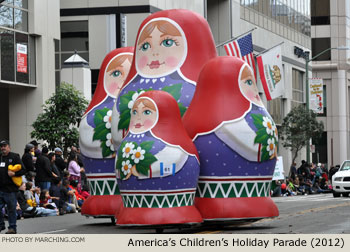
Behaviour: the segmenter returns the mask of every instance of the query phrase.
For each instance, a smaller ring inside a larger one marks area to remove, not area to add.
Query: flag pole
[[[265,53],[270,50],[284,43],[284,41],[280,42],[280,43],[276,45],[261,52],[255,55],[256,57],[264,53]]]
[[[221,46],[225,45],[225,44],[237,39],[255,30],[256,29],[258,28],[256,27],[254,27],[254,28],[240,35],[230,39],[217,45],[216,44],[216,48],[220,47]]]

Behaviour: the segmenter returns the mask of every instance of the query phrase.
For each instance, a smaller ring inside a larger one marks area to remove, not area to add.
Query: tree
[[[291,149],[294,154],[292,162],[294,163],[299,151],[304,147],[308,145],[311,137],[316,141],[321,138],[324,128],[323,122],[318,122],[316,118],[317,115],[311,110],[306,109],[303,105],[299,105],[298,107],[294,107],[286,116],[283,120],[282,126],[280,130],[280,134],[283,146]]]
[[[86,109],[88,102],[80,91],[76,90],[73,85],[66,83],[61,83],[55,94],[48,99],[43,106],[43,112],[39,114],[36,120],[32,125],[34,129],[31,133],[31,137],[39,140],[40,139],[48,142],[48,148],[53,149],[58,146],[64,149],[64,153],[67,153],[67,148],[73,145],[77,146],[79,139],[79,134],[77,128],[83,114]]]

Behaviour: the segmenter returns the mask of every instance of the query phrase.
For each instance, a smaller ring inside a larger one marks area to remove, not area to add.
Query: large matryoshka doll
[[[117,103],[113,110],[113,127],[117,127],[117,129],[112,129],[113,139],[116,145],[118,145],[127,132],[130,118],[131,103],[135,101],[139,94],[145,91],[154,90],[160,90],[168,92],[174,97],[177,102],[182,115],[189,105],[195,92],[196,82],[201,68],[207,61],[217,55],[214,41],[208,23],[203,17],[198,14],[187,10],[177,9],[175,10],[166,10],[155,13],[146,18],[140,26],[136,40],[134,58],[130,72],[118,98]]]
[[[278,209],[270,197],[270,185],[274,171],[277,155],[277,144],[278,138],[276,126],[260,99],[253,72],[249,66],[238,57],[218,57],[209,61],[203,68],[199,77],[196,92],[191,104],[183,118],[184,125],[197,148],[201,162],[200,174],[195,204],[201,213],[204,220],[222,220],[255,219],[278,216]]]
[[[118,184],[123,200],[123,206],[117,216],[117,225],[135,226],[144,225],[165,225],[198,223],[202,221],[201,215],[195,207],[194,202],[199,173],[199,165],[198,156],[195,146],[189,137],[182,123],[177,101],[168,93],[163,91],[149,91],[140,95],[131,105],[132,109],[129,130],[118,151],[118,157],[116,165]]]
[[[81,213],[86,216],[103,217],[109,217],[114,218],[115,212],[119,210],[122,202],[116,180],[114,165],[115,152],[111,134],[111,120],[112,108],[129,71],[131,65],[134,47],[126,47],[113,50],[105,57],[100,68],[98,82],[95,93],[81,121],[79,129],[80,137],[80,145],[85,171],[90,187],[91,196],[83,204]]]

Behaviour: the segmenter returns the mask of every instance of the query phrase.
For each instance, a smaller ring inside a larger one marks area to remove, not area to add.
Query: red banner
[[[17,44],[17,72],[26,73],[27,73],[27,45],[21,44]]]

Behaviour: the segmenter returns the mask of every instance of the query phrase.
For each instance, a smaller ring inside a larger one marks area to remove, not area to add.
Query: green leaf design
[[[261,161],[265,161],[269,160],[269,157],[270,159],[269,153],[266,149],[267,146],[263,145],[262,146],[262,150]]]
[[[142,160],[140,160],[139,164],[136,164],[136,170],[140,173],[144,175],[148,176],[148,173],[150,169],[150,165],[156,161],[157,161],[157,158],[155,157],[150,153],[145,153],[144,155],[144,159]]]
[[[251,114],[252,119],[253,117],[253,121],[254,125],[258,128],[256,129],[265,128],[263,125],[263,115],[259,114]]]
[[[102,141],[101,145],[100,145],[102,149],[102,156],[105,157],[109,156],[113,154],[113,151],[106,145],[106,141]]]
[[[120,99],[119,108],[121,112],[125,110],[131,110],[128,107],[128,103],[132,100],[132,96],[137,92],[135,91],[129,91],[128,93],[122,96],[121,97]]]
[[[105,129],[105,125],[101,124],[99,126],[94,129],[93,141],[97,140],[106,141],[107,139],[107,134],[111,132],[111,130],[106,128]]]
[[[104,109],[98,110],[95,111],[94,119],[94,123],[96,126],[102,123],[105,124],[105,121],[104,123],[103,119],[107,114],[107,112],[111,109],[105,108]]]
[[[268,138],[269,140],[270,135],[266,133],[266,128],[262,128],[260,129],[256,132],[256,136],[254,140],[254,143],[258,143],[265,144],[266,146],[267,142]]]
[[[180,110],[181,118],[183,116],[187,109],[187,107],[185,107],[182,103],[178,103],[178,105]]]
[[[118,128],[119,130],[123,130],[123,129],[127,130],[129,126],[131,116],[130,111],[132,110],[128,109],[126,110],[125,110],[121,113],[119,122],[118,123]]]
[[[171,86],[167,86],[162,89],[162,91],[165,91],[172,95],[177,102],[180,99],[181,93],[182,84],[180,82],[179,84],[175,84]]]
[[[154,141],[144,141],[146,142],[142,142],[140,145],[141,148],[147,152],[149,152],[151,149],[154,143]]]

